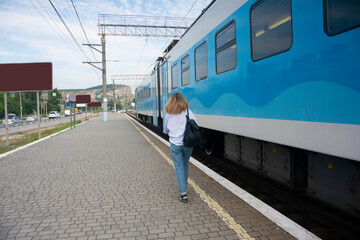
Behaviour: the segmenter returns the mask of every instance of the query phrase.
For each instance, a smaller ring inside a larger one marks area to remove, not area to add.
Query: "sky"
[[[0,0],[0,63],[53,62],[53,88],[62,89],[83,89],[102,84],[102,74],[100,70],[82,62],[102,62],[101,53],[82,45],[86,43],[101,44],[101,38],[98,34],[98,14],[136,15],[196,18],[212,0]],[[154,66],[155,61],[172,40],[171,38],[110,36],[106,36],[107,83],[110,84],[114,75],[126,75],[149,74]],[[128,84],[129,82],[116,81],[117,84]],[[65,23],[66,27],[56,12],[55,8]],[[76,11],[84,28],[82,30]],[[72,33],[73,38],[67,29]]]

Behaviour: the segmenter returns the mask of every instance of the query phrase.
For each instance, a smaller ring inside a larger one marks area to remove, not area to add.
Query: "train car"
[[[143,120],[144,121],[148,121],[152,123],[152,120],[155,115],[156,117],[156,108],[154,104],[155,100],[154,95],[154,91],[155,87],[154,87],[152,79],[150,74],[150,76],[147,76],[135,90],[135,100],[137,116],[138,118]]]
[[[360,64],[359,60],[360,46],[360,1],[325,0],[321,1],[305,0],[301,1],[287,0],[218,0],[211,3],[176,44],[166,51],[163,57],[156,63],[153,104],[153,124],[161,128],[165,113],[163,107],[171,93],[180,92],[185,96],[197,118],[203,133],[204,149],[210,154],[216,149],[221,151],[225,156],[241,165],[291,187],[302,189],[315,197],[355,214],[360,213]]]

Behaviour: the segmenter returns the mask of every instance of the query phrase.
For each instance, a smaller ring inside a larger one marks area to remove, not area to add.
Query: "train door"
[[[162,87],[161,104],[162,102],[161,113],[162,114],[161,116],[163,121],[164,121],[165,113],[165,105],[167,104],[168,98],[168,86],[167,61],[163,63],[161,67],[161,83]]]
[[[158,63],[155,68],[156,76],[156,80],[157,86],[156,84],[157,102],[157,108],[156,106],[157,114],[157,122],[156,126],[161,129],[162,129],[162,122],[163,124],[161,117],[161,109],[162,105],[161,100],[161,84],[160,69],[160,64]]]
[[[152,116],[153,122],[152,122],[154,126],[156,126],[158,125],[157,120],[157,115],[158,103],[157,98],[158,100],[157,86],[156,75],[156,71],[155,71],[151,74],[151,78],[152,92],[153,93],[151,97],[152,101]]]

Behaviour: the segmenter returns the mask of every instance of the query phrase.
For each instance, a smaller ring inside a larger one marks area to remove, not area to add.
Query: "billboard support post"
[[[39,103],[39,91],[36,91],[37,99],[37,107],[38,123],[38,139],[42,138],[41,137],[40,121],[41,121],[40,111],[39,108],[40,110]]]
[[[6,145],[9,146],[8,133],[8,118],[7,103],[7,92],[4,92],[4,97],[5,113],[5,119],[6,135]]]
[[[20,119],[24,118],[22,116],[22,94],[20,90],[19,94],[20,100]]]
[[[75,108],[76,104],[75,103],[73,107],[74,115],[74,120],[73,118],[74,122],[74,129],[76,125],[76,116],[75,118],[76,113]]]
[[[69,118],[70,116],[70,125],[72,130],[72,111],[71,102],[69,108],[70,114]]]

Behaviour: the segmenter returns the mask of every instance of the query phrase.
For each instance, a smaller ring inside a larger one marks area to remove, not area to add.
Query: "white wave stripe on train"
[[[208,195],[190,178],[188,180],[189,185],[198,193],[203,201],[209,205],[211,209],[213,209],[230,228],[233,229],[240,238],[246,240],[254,240],[247,232],[244,228],[233,219],[230,214],[225,211],[221,206],[221,205]],[[172,160],[158,147],[144,134],[142,130],[137,127],[133,122],[134,121],[130,121],[133,125],[155,149],[175,170],[175,167]]]

